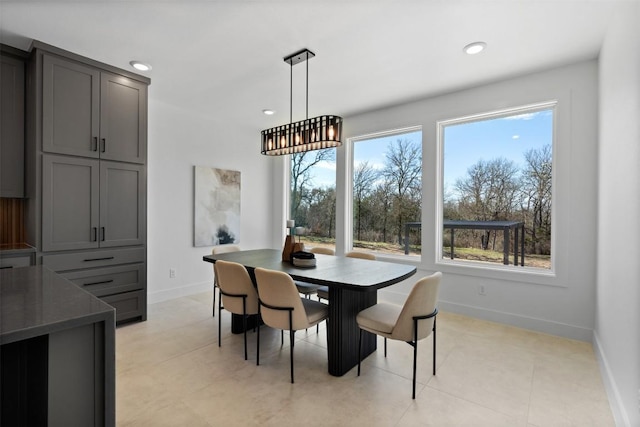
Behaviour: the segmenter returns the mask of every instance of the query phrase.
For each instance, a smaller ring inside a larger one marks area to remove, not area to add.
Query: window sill
[[[566,284],[560,284],[561,281],[555,271],[531,267],[508,265],[486,265],[482,263],[470,261],[456,261],[440,260],[435,262],[435,269],[445,273],[477,277],[542,285],[557,287],[566,287]]]

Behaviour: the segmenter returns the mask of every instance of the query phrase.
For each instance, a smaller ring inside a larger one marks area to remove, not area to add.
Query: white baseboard
[[[593,332],[593,342],[592,340],[595,355],[600,367],[601,374],[612,412],[616,426],[621,427],[631,427],[631,424],[628,415],[622,402],[618,387],[612,374],[605,354],[602,347],[596,331]]]
[[[593,335],[593,330],[543,319],[534,318],[512,313],[496,311],[483,308],[465,305],[443,301],[439,301],[439,309],[451,312],[494,322],[501,323],[525,329],[576,340],[591,342]]]
[[[212,289],[212,282],[210,281],[200,283],[192,284],[185,286],[154,292],[148,292],[147,297],[148,304],[151,304],[195,294],[208,291]]]

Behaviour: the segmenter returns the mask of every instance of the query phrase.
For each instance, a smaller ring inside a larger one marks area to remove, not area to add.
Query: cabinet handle
[[[112,283],[113,281],[113,279],[109,280],[101,281],[89,283],[84,284],[83,286],[88,286],[102,284]]]
[[[97,241],[97,227],[92,227],[92,236],[91,241],[93,242]]]
[[[94,136],[93,138],[92,149],[90,150],[98,152],[98,137]]]
[[[105,241],[105,227],[101,227],[101,236],[100,240],[103,241]]]
[[[106,152],[106,138],[101,138],[101,148],[102,146],[101,151],[102,153]]]
[[[4,267],[0,267],[0,269],[10,269],[15,267],[13,266],[2,266]]]
[[[114,259],[114,256],[112,256],[108,257],[94,258],[88,259],[84,259],[84,262],[99,261],[106,260],[110,260]]]

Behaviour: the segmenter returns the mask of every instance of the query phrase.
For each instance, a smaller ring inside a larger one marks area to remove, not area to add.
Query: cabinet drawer
[[[42,256],[42,264],[47,267],[57,272],[71,270],[110,266],[119,264],[140,263],[145,262],[145,252],[144,248],[133,248],[129,249],[125,249],[98,251],[86,251],[82,252],[65,254],[45,255]]]
[[[21,255],[17,256],[0,256],[0,268],[26,267],[31,265],[31,255]]]
[[[101,297],[120,293],[140,290],[144,289],[145,278],[146,272],[143,264],[128,265],[113,267],[84,270],[65,273],[59,274],[96,296]]]
[[[120,322],[124,321],[137,319],[146,320],[145,308],[146,306],[146,294],[142,291],[136,291],[103,297],[101,299],[116,309],[116,322]]]

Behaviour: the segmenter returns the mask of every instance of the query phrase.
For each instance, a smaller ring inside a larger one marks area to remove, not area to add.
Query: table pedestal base
[[[334,376],[342,376],[358,364],[358,343],[359,329],[356,322],[356,316],[360,311],[377,303],[377,291],[356,291],[329,287],[329,320],[327,325],[328,343],[328,372]],[[362,355],[363,359],[376,350],[376,336],[369,333],[363,334]]]

